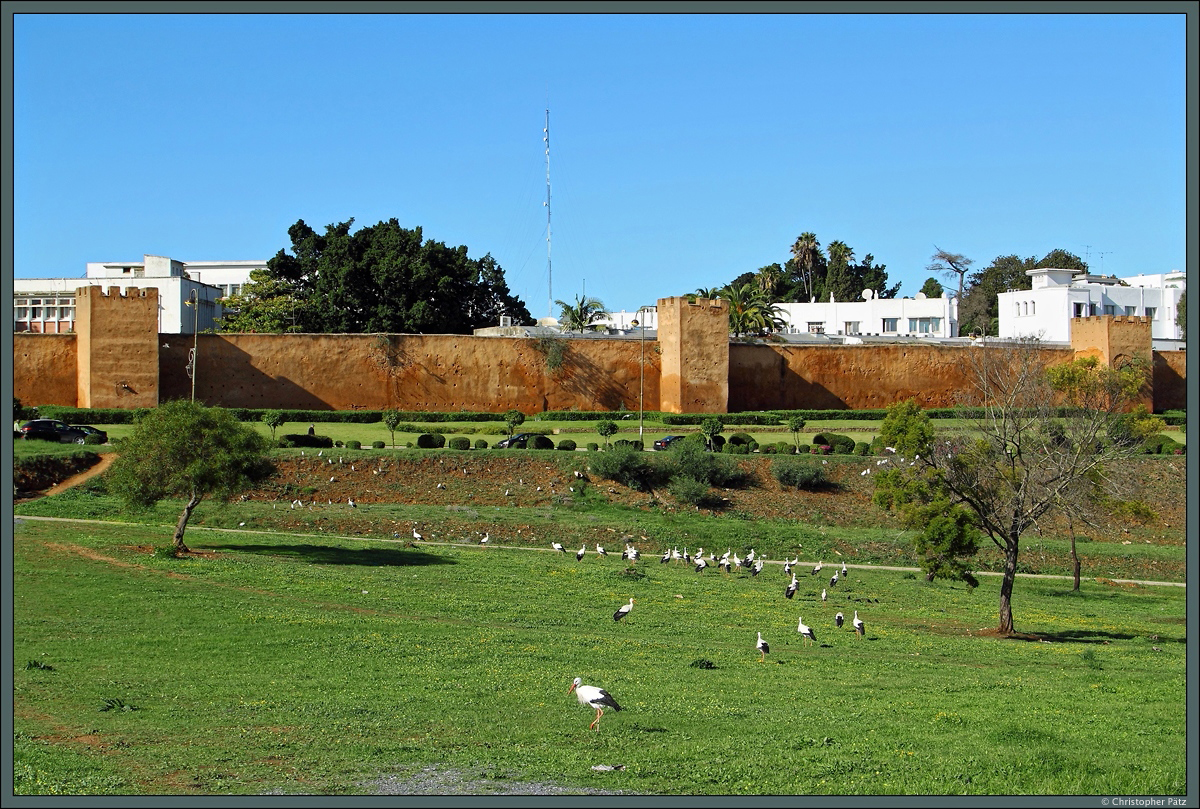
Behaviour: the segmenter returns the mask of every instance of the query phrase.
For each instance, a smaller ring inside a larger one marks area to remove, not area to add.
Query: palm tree
[[[769,299],[775,299],[777,290],[783,275],[782,270],[779,264],[775,263],[763,267],[758,271],[757,278],[757,282],[764,296]]]
[[[813,301],[814,290],[813,277],[814,269],[820,256],[820,244],[814,233],[806,232],[801,234],[791,248],[795,262],[801,274],[801,290],[809,298],[809,302]]]
[[[730,332],[736,337],[753,334],[760,334],[781,329],[786,326],[786,322],[782,316],[780,308],[764,296],[760,287],[751,281],[737,286],[730,286],[721,290],[721,298],[729,302]]]
[[[720,297],[721,288],[716,287],[706,288],[701,287],[686,297],[692,298],[715,299]]]
[[[588,330],[594,322],[602,318],[606,312],[606,307],[600,299],[576,296],[573,304],[558,299],[554,302],[561,306],[560,322],[563,328],[568,331],[577,331],[582,333]]]
[[[829,243],[827,248],[828,262],[828,269],[821,297],[825,297],[825,292],[829,292],[833,297],[848,300],[853,298],[855,292],[847,288],[851,282],[849,275],[849,265],[854,259],[854,250],[840,240],[836,240]]]

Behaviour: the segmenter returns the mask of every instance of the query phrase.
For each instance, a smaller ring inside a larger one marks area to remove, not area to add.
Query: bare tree
[[[936,251],[932,258],[931,263],[926,267],[928,271],[939,273],[948,278],[957,277],[957,297],[961,303],[964,292],[964,279],[973,261],[963,255],[951,253],[935,246]]]

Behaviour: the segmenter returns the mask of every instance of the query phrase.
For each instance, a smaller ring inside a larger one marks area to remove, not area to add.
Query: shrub
[[[350,440],[346,442],[346,448],[351,449],[361,449],[362,446],[360,441],[356,440]]]
[[[577,447],[575,442],[571,439],[562,439],[557,446],[557,450],[570,451],[575,451]]]
[[[470,439],[464,436],[455,436],[449,439],[448,444],[449,448],[453,450],[469,450],[471,446],[471,442]]]
[[[386,446],[385,442],[380,440],[372,441],[372,449],[382,449]]]
[[[1182,449],[1182,445],[1169,436],[1162,434],[1157,434],[1147,438],[1143,445],[1143,451],[1148,454],[1183,454],[1175,451]]]
[[[343,446],[343,442],[341,440],[337,440],[336,442],[335,440],[335,447],[340,448],[344,447]]]
[[[856,442],[854,454],[858,456],[868,456],[870,453],[870,444],[864,441]]]
[[[84,436],[84,444],[92,445],[96,445],[105,443],[104,439],[100,436],[92,434]]]
[[[704,482],[685,476],[679,476],[672,479],[668,485],[668,492],[678,502],[699,507],[711,501],[710,487]]]
[[[777,442],[776,444],[768,444],[760,446],[760,454],[775,454],[779,451]]]
[[[688,440],[677,442],[672,448],[672,452],[663,460],[664,473],[672,479],[684,477],[712,486],[731,488],[745,486],[752,480],[736,461],[718,454],[705,451],[702,436],[698,442]]]
[[[528,442],[529,448],[537,450],[542,449],[554,449],[554,443],[552,439],[543,434],[534,434]]]
[[[627,443],[617,442],[611,449],[603,453],[599,453],[589,462],[592,473],[602,478],[617,482],[636,490],[643,491],[651,489],[659,482],[662,476],[658,470],[649,460],[647,454]]]
[[[774,444],[775,450],[777,454],[786,455],[796,454],[797,448],[794,444],[783,441],[779,441]]]
[[[822,488],[829,483],[823,466],[798,457],[777,457],[772,460],[772,473],[778,482],[785,487],[794,487],[799,489],[812,490]]]
[[[750,434],[743,432],[738,432],[731,435],[728,440],[728,443],[734,445],[748,445],[754,441]]]
[[[820,433],[814,436],[812,443],[815,446],[829,446],[832,452],[840,454],[853,454],[856,444],[854,440],[848,436],[834,433]]]
[[[333,448],[334,442],[330,437],[318,435],[298,434],[285,434],[281,439],[281,446],[292,447]]]
[[[481,438],[477,438],[474,443],[475,449],[487,449],[489,445],[485,439]]]
[[[439,433],[423,433],[417,437],[416,444],[417,448],[430,449],[444,448],[446,439],[444,435]]]
[[[597,452],[599,449],[599,445],[594,442],[589,442],[587,445],[587,450],[590,452]]]

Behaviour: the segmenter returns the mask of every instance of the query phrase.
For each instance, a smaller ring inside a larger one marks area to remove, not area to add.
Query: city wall
[[[482,337],[451,335],[368,335],[158,334],[143,296],[100,295],[95,300],[81,296],[81,309],[94,302],[86,334],[14,334],[14,395],[27,405],[142,407],[166,400],[190,397],[189,351],[196,348],[195,397],[208,404],[231,407],[347,410],[351,409],[502,412],[513,407],[529,415],[548,410],[612,410],[722,413],[766,409],[878,409],[912,397],[927,407],[953,406],[967,381],[968,352],[987,348],[915,343],[847,345],[730,344],[722,331],[721,346],[703,336],[717,328],[721,306],[696,306],[682,298],[661,300],[658,340]],[[1186,409],[1186,353],[1149,351],[1149,323],[1103,318],[1087,324],[1073,348],[1044,348],[1048,362],[1066,361],[1079,354],[1151,356],[1154,409]],[[705,351],[688,351],[689,345],[704,345]],[[1104,319],[1116,328],[1102,329]]]

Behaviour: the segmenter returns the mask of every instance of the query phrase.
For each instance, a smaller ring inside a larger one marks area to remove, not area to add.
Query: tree
[[[340,333],[471,333],[473,329],[498,323],[499,316],[511,316],[517,323],[533,320],[523,302],[510,294],[501,268],[489,254],[478,260],[469,259],[466,246],[452,248],[443,243],[423,239],[422,228],[403,229],[395,219],[351,232],[353,220],[327,225],[325,234],[318,234],[301,219],[288,229],[292,253],[280,249],[263,270],[254,272],[240,294],[227,302],[235,311],[222,320],[221,331]]]
[[[806,424],[806,420],[799,416],[792,416],[787,419],[787,427],[792,432],[798,452],[800,446],[799,439],[799,434]]]
[[[753,282],[737,285],[731,285],[721,290],[720,297],[728,303],[729,311],[730,332],[734,337],[752,334],[760,334],[784,328],[786,324],[777,305],[773,304],[764,296],[760,287]]]
[[[919,292],[929,298],[941,298],[944,292],[943,285],[931,276],[924,283]]]
[[[261,421],[271,429],[272,442],[274,442],[277,428],[281,426],[285,421],[285,415],[282,410],[272,409],[263,412],[261,416]]]
[[[927,265],[927,270],[952,278],[958,277],[957,297],[960,303],[963,297],[965,276],[973,260],[959,254],[954,254],[936,247],[936,251],[932,258],[931,264]]]
[[[272,468],[265,456],[268,446],[267,438],[248,426],[240,424],[229,411],[186,400],[166,402],[147,413],[136,425],[131,434],[120,442],[119,454],[105,477],[109,490],[131,507],[147,508],[168,497],[185,498],[185,504],[176,525],[173,541],[176,552],[189,552],[183,538],[187,524],[196,506],[208,495],[226,497],[270,475]]]
[[[396,409],[388,409],[381,414],[383,422],[389,430],[391,438],[391,446],[395,446],[395,441],[394,434],[400,423],[403,415]]]
[[[509,433],[510,439],[515,432],[515,428],[523,424],[525,420],[525,415],[519,410],[515,409],[511,409],[505,412],[505,420]]]
[[[791,250],[799,278],[799,286],[798,293],[806,298],[808,302],[814,302],[816,293],[815,282],[815,273],[817,268],[823,261],[820,244],[813,232],[803,232],[792,245]]]
[[[1176,324],[1180,329],[1182,334],[1186,337],[1187,332],[1186,327],[1186,289],[1181,294],[1177,307]]]
[[[576,296],[573,304],[558,299],[554,302],[561,306],[560,322],[566,331],[577,331],[582,333],[590,329],[592,324],[604,316],[606,308],[602,301],[596,298]]]
[[[606,450],[609,446],[609,441],[610,437],[618,432],[618,425],[614,422],[610,420],[605,420],[599,422],[596,426],[597,431],[600,436],[604,438]]]
[[[760,268],[756,275],[756,282],[764,298],[769,301],[777,300],[778,289],[783,279],[783,269],[780,264],[774,263]]]
[[[706,444],[710,450],[713,449],[714,438],[721,433],[724,427],[723,420],[715,415],[704,419],[700,426],[700,430],[706,441]]]
[[[926,509],[939,502],[947,510],[961,507],[971,514],[976,527],[1004,555],[997,632],[1007,636],[1014,632],[1012,601],[1022,535],[1049,514],[1072,514],[1072,500],[1081,490],[1099,494],[1118,491],[1121,484],[1120,463],[1139,452],[1142,432],[1153,428],[1142,419],[1130,419],[1127,412],[1144,393],[1150,375],[1144,363],[1131,361],[1116,367],[1101,366],[1094,360],[1079,360],[1051,370],[1038,340],[1028,338],[1000,347],[973,347],[968,350],[968,385],[961,402],[978,412],[969,431],[932,437],[932,432],[907,431],[918,439],[896,450],[925,449],[907,457],[911,460],[877,479],[876,502],[900,511]],[[1042,427],[1052,421],[1060,425],[1053,432]]]
[[[851,263],[854,258],[854,250],[842,241],[834,240],[827,247],[828,262],[824,280],[816,294],[818,300],[840,300],[845,301],[857,299],[862,287],[855,289],[858,285],[851,270]]]
[[[1087,272],[1087,264],[1069,252],[1055,248],[1040,260],[1031,257],[1022,259],[1016,254],[996,257],[987,268],[972,274],[968,288],[958,303],[959,332],[994,336],[998,334],[999,309],[997,295],[1008,290],[1029,290],[1033,282],[1027,271],[1039,268],[1055,268],[1070,269]]]

